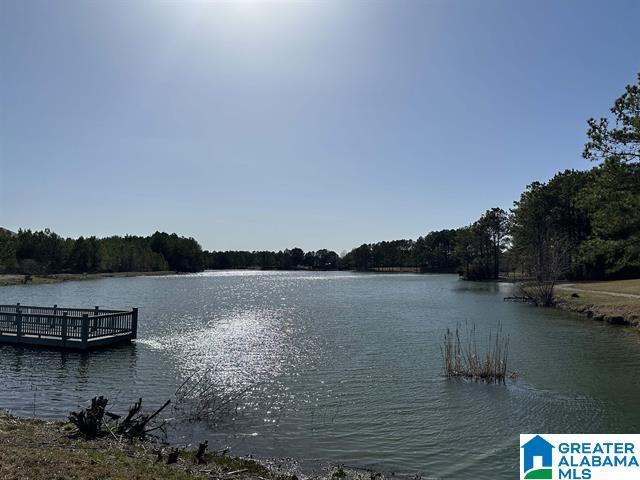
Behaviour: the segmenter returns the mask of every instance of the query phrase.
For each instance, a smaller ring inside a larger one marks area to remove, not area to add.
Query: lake
[[[39,305],[140,307],[139,338],[135,344],[86,354],[0,346],[0,407],[17,414],[60,419],[98,393],[109,396],[113,411],[123,411],[139,396],[152,406],[162,404],[192,372],[208,372],[220,388],[235,391],[251,387],[231,413],[217,422],[182,424],[173,440],[186,444],[209,438],[212,448],[230,447],[232,453],[271,457],[295,457],[305,466],[330,462],[403,474],[422,473],[424,477],[509,479],[518,471],[519,433],[634,433],[640,430],[640,333],[631,329],[606,325],[554,309],[540,309],[501,300],[513,292],[510,284],[465,282],[452,275],[366,274],[342,272],[284,272],[228,271],[176,276],[121,278],[32,286],[0,287],[0,302]],[[444,377],[440,347],[445,330],[464,323],[475,324],[481,340],[500,323],[510,338],[509,368],[520,375],[505,385],[489,385]]]

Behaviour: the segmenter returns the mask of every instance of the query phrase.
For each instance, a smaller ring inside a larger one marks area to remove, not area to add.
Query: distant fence
[[[55,305],[51,307],[31,306],[16,305],[0,305],[0,342],[56,346],[84,349],[137,338],[138,309],[134,307],[131,311],[102,309],[97,307],[90,309],[59,307]]]

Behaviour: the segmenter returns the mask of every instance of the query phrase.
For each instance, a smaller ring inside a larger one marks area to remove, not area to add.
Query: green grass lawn
[[[597,318],[609,319],[623,317],[629,324],[640,326],[640,298],[609,295],[601,292],[610,292],[622,294],[640,294],[640,279],[629,280],[581,283],[572,284],[570,289],[563,289],[561,284],[554,291],[561,307],[585,313],[589,312]]]
[[[640,295],[640,279],[633,279],[629,280],[607,281],[600,282],[578,283],[573,285],[573,287],[582,290],[594,291],[595,290],[610,292]]]

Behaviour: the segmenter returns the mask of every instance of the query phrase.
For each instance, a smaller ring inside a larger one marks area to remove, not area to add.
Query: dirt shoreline
[[[630,310],[612,310],[605,305],[589,304],[584,305],[578,304],[563,299],[556,302],[556,307],[563,310],[581,314],[596,321],[603,321],[611,324],[632,326],[640,329],[640,317],[637,311]]]

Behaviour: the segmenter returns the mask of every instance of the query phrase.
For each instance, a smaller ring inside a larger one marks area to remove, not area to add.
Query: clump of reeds
[[[464,338],[461,335],[461,329],[458,325],[454,331],[447,329],[444,338],[444,345],[442,350],[445,372],[448,377],[459,377],[483,381],[490,383],[504,383],[507,377],[507,364],[509,344],[509,337],[503,331],[500,322],[494,335],[490,330],[485,354],[479,353],[476,338],[476,330],[475,325],[466,328]]]

